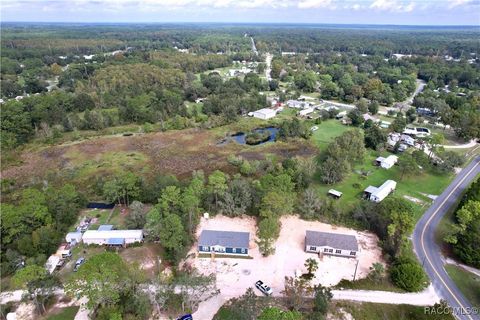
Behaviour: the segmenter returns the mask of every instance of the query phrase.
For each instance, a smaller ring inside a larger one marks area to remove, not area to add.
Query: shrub
[[[411,292],[420,291],[424,286],[426,279],[425,274],[420,264],[415,261],[411,259],[398,259],[391,269],[390,275],[392,280],[395,285],[407,291]]]

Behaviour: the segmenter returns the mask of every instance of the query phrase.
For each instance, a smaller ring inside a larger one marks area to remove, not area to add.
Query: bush
[[[405,290],[410,292],[414,292],[422,290],[424,286],[426,279],[425,273],[419,263],[411,259],[398,259],[391,269],[390,274],[393,283],[397,286]]]

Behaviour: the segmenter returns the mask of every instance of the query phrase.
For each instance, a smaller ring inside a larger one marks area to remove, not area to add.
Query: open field
[[[249,255],[254,259],[218,258],[213,259],[194,257],[197,250],[197,243],[192,248],[190,257],[185,263],[196,267],[201,273],[208,274],[215,273],[217,278],[217,287],[221,290],[221,294],[201,304],[195,316],[201,319],[211,317],[218,309],[223,302],[231,298],[241,296],[249,287],[253,287],[255,282],[260,279],[273,288],[274,296],[279,296],[284,288],[285,276],[295,276],[297,272],[306,273],[304,265],[306,259],[311,258],[316,259],[320,265],[311,283],[329,286],[337,284],[342,279],[353,279],[357,259],[329,256],[324,256],[320,260],[318,255],[304,252],[304,245],[305,231],[310,230],[351,234],[356,235],[360,248],[358,260],[357,278],[365,278],[369,272],[369,267],[375,262],[382,262],[380,249],[377,244],[378,238],[370,232],[360,232],[350,229],[330,225],[319,222],[301,220],[295,216],[286,216],[281,218],[281,231],[279,237],[275,243],[276,250],[275,254],[264,258],[260,253],[256,242],[256,221],[253,217],[233,218],[218,215],[209,219],[202,219],[196,233],[198,237],[203,229],[218,230],[226,230],[250,232],[250,242]]]
[[[341,124],[340,121],[334,120],[327,120],[318,125],[319,129],[313,132],[311,139],[320,149],[320,150],[324,150],[333,139],[338,136],[347,131],[352,129],[352,127],[346,126]]]
[[[249,146],[230,143],[223,145],[218,145],[219,140],[227,134],[248,129],[245,124],[252,128],[268,122],[254,121],[250,117],[231,125],[211,130],[199,129],[190,129],[178,131],[158,132],[147,134],[136,134],[132,136],[117,135],[92,138],[88,140],[31,150],[25,150],[20,156],[21,161],[19,165],[4,168],[2,172],[2,178],[13,179],[17,185],[25,185],[37,183],[48,177],[56,176],[78,184],[86,188],[94,183],[98,178],[127,170],[135,172],[146,177],[152,174],[174,174],[181,178],[189,176],[193,170],[203,170],[208,173],[217,169],[229,172],[233,169],[226,160],[230,154],[241,155],[248,159],[263,159],[268,154],[276,155],[280,157],[309,156],[316,154],[316,148],[309,141],[299,140],[294,143],[269,143],[258,146]]]
[[[58,310],[54,313],[48,316],[45,320],[70,320],[74,319],[75,316],[78,311],[79,307],[77,306],[72,306],[64,308]]]
[[[480,277],[474,274],[469,272],[458,266],[449,264],[445,266],[446,271],[464,295],[470,302],[473,306],[480,307]]]

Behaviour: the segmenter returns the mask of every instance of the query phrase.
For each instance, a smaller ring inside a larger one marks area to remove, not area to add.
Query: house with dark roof
[[[356,257],[359,251],[358,244],[356,237],[352,235],[312,231],[307,230],[305,238],[305,251],[308,252],[330,255],[346,257]]]
[[[209,253],[231,255],[248,255],[249,243],[250,238],[248,232],[222,231],[213,230],[202,230],[198,243],[198,247],[199,253]]]

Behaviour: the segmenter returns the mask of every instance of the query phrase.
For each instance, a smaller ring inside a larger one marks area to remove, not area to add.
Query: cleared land
[[[256,221],[253,217],[233,218],[218,215],[210,219],[202,219],[196,233],[198,237],[203,229],[218,230],[243,231],[250,232],[250,242],[249,255],[254,259],[221,258],[217,256],[216,259],[195,257],[197,249],[196,242],[190,252],[190,257],[185,263],[193,266],[205,274],[215,273],[217,278],[217,286],[220,290],[221,294],[201,304],[195,318],[206,319],[211,318],[225,301],[231,298],[241,296],[249,287],[253,287],[255,282],[260,279],[272,287],[275,296],[279,296],[284,288],[285,276],[293,276],[297,273],[306,273],[304,263],[307,258],[314,258],[320,263],[313,282],[329,286],[337,284],[341,279],[352,279],[355,271],[356,260],[348,258],[325,256],[320,260],[318,255],[304,252],[304,245],[305,231],[310,230],[342,233],[356,235],[360,248],[357,278],[363,278],[367,276],[370,266],[375,262],[382,262],[380,250],[377,243],[378,239],[375,235],[367,232],[359,232],[348,228],[338,227],[318,222],[302,220],[295,216],[283,216],[280,221],[282,226],[280,234],[275,244],[276,250],[275,254],[267,257],[262,256],[255,241],[256,237]]]

